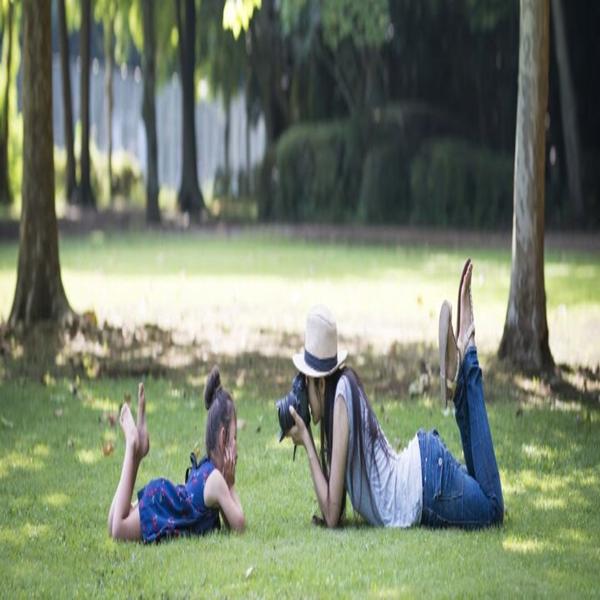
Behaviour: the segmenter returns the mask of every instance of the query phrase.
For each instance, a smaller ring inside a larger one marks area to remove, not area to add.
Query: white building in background
[[[146,174],[146,137],[141,111],[143,88],[140,68],[131,69],[124,66],[114,69],[113,152],[126,151],[136,158],[144,175]],[[169,81],[157,89],[156,101],[158,146],[159,180],[161,186],[176,189],[180,182],[181,148],[181,90],[178,76],[174,74]],[[224,146],[225,112],[221,102],[216,100],[203,99],[195,105],[196,137],[198,160],[198,176],[204,191],[211,188],[216,172],[225,165]],[[103,64],[94,59],[90,75],[90,122],[91,140],[101,152],[106,152],[107,144]],[[244,95],[240,93],[232,100],[229,148],[233,192],[237,183],[237,172],[246,170],[247,164],[246,147],[246,130],[247,124]],[[54,142],[59,148],[64,148],[63,101],[62,103],[60,60],[56,54],[53,58],[53,110]],[[256,127],[250,129],[250,163],[253,167],[262,160],[265,148],[265,121],[261,118]],[[74,120],[75,127],[80,113],[80,69],[78,60],[72,60],[71,65],[71,80]]]

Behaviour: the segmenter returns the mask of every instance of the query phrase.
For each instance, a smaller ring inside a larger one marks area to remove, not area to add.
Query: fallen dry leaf
[[[104,442],[102,446],[102,452],[105,457],[109,456],[113,453],[115,446],[113,442],[109,440],[109,441]]]
[[[59,418],[63,416],[63,409],[59,408],[54,411],[54,413],[55,417]]]

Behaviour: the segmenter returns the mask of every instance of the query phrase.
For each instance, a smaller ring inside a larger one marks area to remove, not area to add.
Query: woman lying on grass
[[[138,492],[138,502],[135,506],[130,503],[140,462],[149,451],[149,439],[146,422],[144,386],[140,383],[138,393],[137,426],[134,421],[128,403],[123,405],[120,415],[120,423],[126,439],[124,460],[121,475],[108,516],[108,533],[114,539],[150,542],[172,537],[189,534],[201,535],[220,528],[219,510],[226,524],[234,530],[243,531],[245,524],[244,514],[234,486],[237,457],[237,424],[235,406],[230,394],[221,387],[219,369],[214,367],[207,380],[204,397],[208,414],[206,428],[206,456],[198,464],[192,453],[192,466],[187,472],[185,485],[176,485],[163,478],[153,480]]]
[[[472,266],[469,259],[464,267],[459,288],[457,340],[452,328],[450,303],[443,302],[439,323],[440,359],[443,399],[448,400],[448,381],[455,386],[454,396],[455,414],[461,436],[466,469],[451,455],[435,430],[428,432],[420,430],[401,453],[394,452],[383,433],[357,374],[350,368],[342,366],[348,353],[337,349],[337,330],[335,321],[326,307],[315,307],[308,313],[304,351],[292,357],[296,368],[305,375],[310,410],[314,424],[321,423],[321,462],[318,457],[310,430],[292,405],[288,408],[296,424],[288,431],[294,443],[305,446],[318,502],[327,526],[336,527],[344,510],[346,489],[356,512],[372,525],[406,527],[420,524],[433,527],[455,526],[467,529],[479,528],[502,523],[504,511],[501,485],[484,401],[481,370],[479,366],[475,344],[471,292]]]

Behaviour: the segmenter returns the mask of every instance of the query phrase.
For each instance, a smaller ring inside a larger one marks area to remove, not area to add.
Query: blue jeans
[[[460,368],[454,398],[456,420],[460,431],[466,467],[460,464],[445,447],[436,430],[418,432],[422,468],[423,496],[422,525],[434,527],[444,527],[453,526],[468,529],[474,529],[502,523],[504,512],[502,490],[484,400],[482,377],[475,347],[471,347],[467,351]]]

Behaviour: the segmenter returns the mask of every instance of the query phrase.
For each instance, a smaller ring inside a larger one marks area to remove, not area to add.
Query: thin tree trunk
[[[499,352],[500,358],[506,358],[518,367],[529,372],[551,371],[554,363],[549,347],[544,276],[544,218],[545,120],[548,98],[549,32],[549,0],[521,0],[520,18],[519,72],[515,156],[513,233],[512,244],[512,266],[510,292],[505,325]]]
[[[159,223],[161,218],[158,200],[159,194],[158,169],[158,150],[156,120],[155,91],[156,73],[156,43],[154,5],[154,0],[142,0],[142,9],[144,42],[142,63],[144,81],[143,86],[143,93],[142,114],[145,126],[147,146],[146,216],[148,223]]]
[[[6,80],[2,105],[2,111],[0,114],[0,204],[10,204],[12,201],[12,196],[8,166],[8,154],[10,107],[11,65],[12,60],[13,28],[14,8],[13,1],[8,3],[7,23],[3,41],[5,48],[3,53],[6,57]]]
[[[199,216],[205,207],[198,181],[197,172],[197,158],[195,128],[195,92],[194,88],[196,20],[195,0],[185,0],[185,18],[182,19],[181,0],[175,0],[176,6],[177,25],[179,34],[179,45],[182,97],[182,173],[181,182],[178,194],[178,204],[181,211],[192,215]]]
[[[104,19],[105,67],[105,85],[106,107],[107,131],[107,153],[108,175],[108,193],[111,207],[113,203],[113,192],[114,186],[113,182],[112,161],[112,122],[114,102],[113,85],[114,58],[113,53],[114,27],[114,15],[109,15]]]
[[[580,225],[583,223],[584,212],[581,169],[581,158],[575,93],[571,73],[562,4],[560,0],[552,0],[552,17],[556,54],[558,69],[562,128],[565,145],[565,154],[568,178],[569,198],[572,205],[576,222]]]
[[[80,164],[81,166],[80,177],[79,201],[81,206],[95,208],[96,203],[91,186],[89,139],[90,121],[89,113],[90,105],[90,58],[91,0],[82,0],[81,11],[81,93],[81,141]]]
[[[52,0],[23,0],[23,176],[19,255],[16,290],[9,320],[11,326],[21,322],[28,325],[41,320],[62,321],[72,314],[62,285],[59,260],[57,223],[55,211],[52,112],[51,16],[50,5]]]
[[[224,191],[225,195],[229,195],[231,188],[230,158],[230,141],[231,119],[231,98],[228,96],[225,100],[225,117],[224,140],[224,176],[226,189]]]
[[[249,105],[249,86],[247,83],[246,88],[246,116],[245,139],[246,169],[246,188],[245,192],[249,197],[253,190],[252,179],[251,152],[251,125]]]
[[[73,113],[72,104],[69,52],[69,45],[66,15],[65,0],[58,0],[58,23],[61,67],[62,79],[62,89],[64,120],[64,126],[65,144],[67,157],[66,172],[66,197],[69,202],[75,201],[75,196],[77,184],[76,179],[74,147]]]

